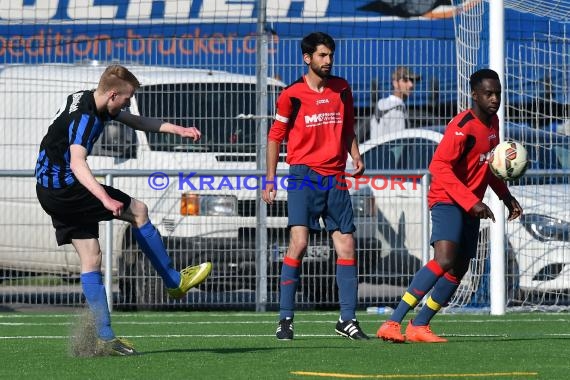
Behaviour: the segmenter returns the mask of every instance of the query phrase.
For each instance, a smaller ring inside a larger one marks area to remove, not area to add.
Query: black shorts
[[[111,220],[115,218],[112,213],[103,206],[102,202],[98,199],[80,183],[76,183],[70,187],[61,189],[51,189],[45,188],[38,184],[36,186],[36,191],[39,202],[44,210],[51,216],[53,225],[56,231],[56,238],[58,245],[70,244],[72,239],[87,239],[99,237],[99,222],[104,221]],[[121,191],[109,186],[103,185],[110,197],[123,203],[125,211],[130,205],[131,197]]]

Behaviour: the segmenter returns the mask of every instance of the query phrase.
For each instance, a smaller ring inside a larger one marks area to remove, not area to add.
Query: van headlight
[[[521,217],[521,222],[527,231],[534,237],[540,241],[570,241],[570,223],[559,219],[544,215],[536,214],[523,214]]]
[[[180,214],[183,216],[237,216],[237,197],[230,195],[201,195],[193,193],[184,193],[181,195],[180,208]]]

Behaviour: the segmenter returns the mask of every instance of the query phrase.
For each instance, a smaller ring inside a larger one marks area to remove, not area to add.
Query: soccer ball
[[[498,144],[491,152],[488,159],[489,166],[494,175],[503,180],[508,181],[512,181],[521,177],[527,169],[528,165],[528,157],[526,148],[518,142],[510,140]]]

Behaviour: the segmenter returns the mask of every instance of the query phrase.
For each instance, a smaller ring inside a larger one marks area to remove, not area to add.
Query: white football
[[[528,166],[528,156],[526,148],[518,142],[510,140],[507,140],[497,145],[490,154],[488,160],[489,166],[494,175],[503,180],[508,181],[513,181],[523,176]]]

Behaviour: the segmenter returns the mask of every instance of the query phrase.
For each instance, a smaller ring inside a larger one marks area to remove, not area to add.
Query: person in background
[[[113,187],[100,184],[93,175],[87,163],[87,158],[108,121],[115,120],[135,129],[154,132],[169,133],[197,140],[201,137],[200,131],[194,127],[187,128],[155,119],[133,115],[123,109],[130,106],[130,100],[141,84],[128,69],[120,65],[110,65],[102,74],[96,89],[77,92],[68,96],[64,105],[58,110],[41,143],[35,169],[37,197],[43,209],[51,216],[58,245],[72,244],[80,257],[82,290],[95,322],[98,338],[94,352],[98,355],[134,355],[136,351],[131,343],[121,338],[117,338],[111,326],[111,320],[101,271],[102,255],[98,238],[99,221],[118,219],[131,223],[134,236],[139,246],[163,280],[171,297],[180,299],[192,288],[204,281],[213,267],[209,262],[186,268],[179,272],[173,268],[171,260],[166,251],[159,233],[149,219],[147,206],[142,202]]]
[[[438,146],[429,167],[432,179],[428,194],[432,223],[431,244],[434,248],[434,258],[417,272],[394,312],[388,320],[382,324],[377,333],[377,338],[398,343],[406,341],[435,343],[448,341],[431,331],[430,322],[437,312],[451,300],[469,267],[470,260],[476,255],[481,218],[496,221],[491,210],[482,200],[489,185],[509,210],[508,220],[512,221],[524,212],[519,203],[511,194],[506,184],[491,173],[486,157],[499,142],[499,121],[496,114],[501,104],[501,84],[497,73],[489,69],[481,69],[470,76],[473,108],[460,113],[448,124],[442,140]],[[407,313],[415,307],[428,294],[427,300],[415,318],[409,321],[404,336],[401,332],[401,323]]]
[[[415,82],[419,80],[420,76],[413,73],[406,67],[400,66],[395,69],[392,74],[392,93],[387,97],[380,99],[377,103],[372,115],[370,122],[370,138],[373,139],[377,138],[384,134],[403,130],[408,127],[409,121],[407,108],[405,102],[413,90]]]
[[[280,314],[276,336],[280,340],[293,340],[293,323],[296,291],[299,280],[302,260],[307,248],[310,231],[320,231],[320,217],[324,220],[326,228],[331,234],[337,255],[336,274],[340,304],[340,316],[335,328],[336,333],[344,337],[355,340],[369,339],[367,335],[362,331],[356,318],[358,287],[352,204],[347,188],[339,184],[339,176],[344,175],[348,153],[352,156],[356,175],[364,173],[364,165],[359,151],[354,128],[354,109],[351,89],[346,79],[331,75],[336,42],[326,33],[317,32],[305,36],[301,43],[302,57],[309,71],[284,90],[278,98],[275,120],[268,135],[267,152],[267,183],[262,194],[263,200],[271,205],[276,196],[275,179],[280,143],[287,138],[287,162],[290,166],[288,181],[288,225],[290,229],[290,242],[281,268],[280,287]]]

